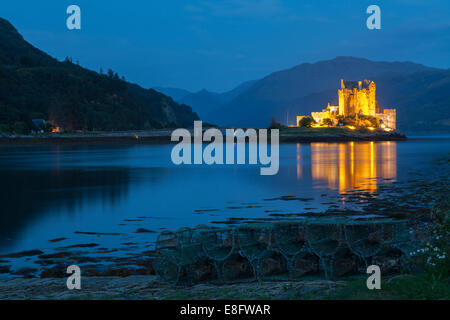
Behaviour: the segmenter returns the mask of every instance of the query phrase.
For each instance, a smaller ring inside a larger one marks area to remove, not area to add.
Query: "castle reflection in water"
[[[311,143],[311,175],[314,184],[319,187],[325,184],[331,189],[338,190],[342,192],[353,189],[376,191],[379,179],[389,180],[393,180],[397,179],[396,142],[357,142],[335,143]],[[304,173],[302,163],[302,147],[299,143],[297,146],[297,178],[300,179]]]

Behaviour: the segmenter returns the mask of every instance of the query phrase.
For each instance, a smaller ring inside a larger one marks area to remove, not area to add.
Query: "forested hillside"
[[[100,74],[81,67],[69,59],[60,62],[26,42],[13,26],[7,21],[0,18],[0,132],[29,133],[33,128],[32,119],[45,119],[53,126],[67,131],[80,130],[122,130],[190,126],[198,117],[189,106],[176,103],[169,97],[152,89],[145,89],[119,78],[118,74],[110,70],[105,74]]]

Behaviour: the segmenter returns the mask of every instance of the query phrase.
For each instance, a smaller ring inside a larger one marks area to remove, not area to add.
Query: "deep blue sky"
[[[344,0],[338,1],[308,0],[158,0],[119,0],[51,0],[31,1],[0,1],[0,16],[9,20],[30,43],[60,59],[70,56],[86,67],[95,70],[111,68],[128,79],[145,87],[160,86],[171,86],[195,91],[204,88],[215,91],[226,91],[244,81],[260,78],[270,73],[302,63],[334,58],[340,55],[349,55],[376,60],[399,61],[407,60],[441,68],[450,68],[450,0],[390,0],[386,1]],[[82,12],[82,31],[70,31],[66,29],[66,7],[71,4],[80,5]],[[380,5],[382,17],[382,29],[370,31],[366,27],[366,7],[371,4]]]

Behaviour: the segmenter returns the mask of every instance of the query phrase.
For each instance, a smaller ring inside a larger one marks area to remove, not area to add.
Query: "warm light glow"
[[[61,131],[60,127],[56,126],[58,127],[52,128],[52,132],[51,130],[52,133],[57,133],[61,132]]]
[[[372,140],[370,143],[370,176],[371,178],[375,177],[374,170],[375,161],[374,148],[374,143]]]
[[[341,89],[338,90],[339,105],[331,105],[328,102],[328,106],[321,111],[311,112],[311,116],[317,124],[310,126],[314,128],[323,127],[334,127],[339,126],[342,122],[339,116],[348,117],[352,117],[354,126],[348,126],[352,131],[357,127],[368,127],[372,132],[376,129],[368,126],[372,125],[365,116],[374,118],[383,123],[381,127],[387,126],[394,129],[396,128],[396,109],[382,109],[378,107],[376,97],[376,86],[374,82],[370,80],[358,81],[345,81],[341,78]],[[297,116],[297,127],[299,124],[300,120],[307,116]]]
[[[350,142],[348,143],[311,143],[311,174],[314,182],[319,186],[324,183],[331,189],[339,190],[341,192],[354,189],[360,189],[374,191],[378,189],[378,179],[384,179],[395,180],[397,175],[396,170],[397,165],[396,160],[396,142],[362,142],[356,143]]]
[[[350,173],[352,177],[354,174],[354,158],[355,160],[354,153],[354,142],[352,142],[354,141],[350,142],[350,157],[351,169],[350,167],[351,172]]]
[[[376,129],[373,127],[369,127],[367,128],[371,131],[374,131]]]
[[[301,157],[301,152],[300,145],[298,142],[297,147],[297,158],[296,156],[297,164],[297,179],[301,179],[302,177],[303,172],[302,168]]]
[[[391,132],[389,131],[393,131],[393,129],[389,128],[384,128],[384,131]]]

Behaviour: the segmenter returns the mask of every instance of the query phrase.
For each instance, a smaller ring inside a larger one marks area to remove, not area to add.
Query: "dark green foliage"
[[[344,116],[339,115],[338,117],[337,115],[338,123],[338,124],[346,126],[365,127],[372,127],[376,128],[380,126],[380,121],[376,118],[371,116],[363,115],[356,115],[344,117]]]
[[[322,124],[327,126],[331,126],[333,125],[333,121],[331,119],[327,118],[325,118],[324,120],[323,118]]]
[[[269,129],[278,129],[285,126],[282,125],[282,124],[277,121],[277,119],[272,117],[270,121],[270,125]]]
[[[310,116],[305,116],[300,120],[298,125],[301,127],[304,127],[309,128],[315,123],[316,123],[314,119]]]
[[[350,116],[344,117],[345,116],[340,116],[339,120],[337,121],[341,124],[345,126],[355,126],[357,125],[356,120],[354,116]]]
[[[362,115],[358,115],[358,122],[360,126],[364,126],[369,127],[367,126],[375,127],[379,127],[380,125],[380,120],[372,116]]]
[[[12,130],[13,132],[19,134],[26,134],[28,131],[28,127],[26,123],[21,121],[20,121],[13,123]]]
[[[67,57],[63,62],[59,62],[27,43],[7,21],[0,18],[0,132],[28,133],[33,127],[31,119],[40,118],[48,120],[54,125],[68,131],[79,130],[127,130],[187,126],[191,126],[198,117],[189,106],[176,104],[172,99],[151,89],[147,90],[120,79],[119,75],[110,69],[105,76],[83,68],[73,63],[71,58]]]

